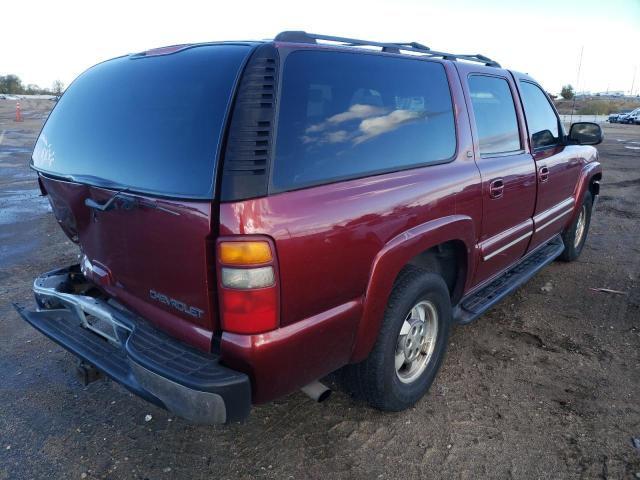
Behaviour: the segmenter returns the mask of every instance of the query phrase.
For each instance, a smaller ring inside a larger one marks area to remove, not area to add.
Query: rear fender
[[[364,301],[363,315],[358,326],[350,361],[355,363],[365,359],[375,344],[382,321],[387,302],[396,278],[404,266],[417,255],[431,248],[449,241],[458,240],[464,242],[467,258],[467,270],[465,282],[465,290],[469,278],[472,278],[472,269],[475,264],[474,259],[477,254],[474,248],[476,236],[473,220],[469,216],[459,215],[451,215],[426,222],[404,232],[390,240],[375,257],[369,279]]]

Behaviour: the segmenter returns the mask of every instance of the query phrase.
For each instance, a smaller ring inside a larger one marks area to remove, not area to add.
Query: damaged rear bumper
[[[17,312],[35,328],[69,351],[138,395],[180,416],[197,423],[216,424],[243,420],[248,416],[251,406],[251,386],[248,376],[220,364],[218,356],[201,352],[168,336],[113,301],[80,293],[89,291],[82,286],[90,286],[76,265],[44,274],[36,279],[33,288],[39,308],[34,312],[16,305]]]

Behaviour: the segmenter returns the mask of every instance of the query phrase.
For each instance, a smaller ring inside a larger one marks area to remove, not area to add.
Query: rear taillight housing
[[[229,332],[243,334],[258,334],[277,328],[279,316],[279,291],[277,279],[277,267],[274,244],[270,239],[241,237],[241,239],[231,238],[222,238],[217,241],[218,279],[222,330]]]

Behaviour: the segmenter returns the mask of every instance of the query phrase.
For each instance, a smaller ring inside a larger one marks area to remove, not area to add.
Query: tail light
[[[218,263],[221,318],[222,327],[224,331],[243,334],[254,334],[261,333],[278,328],[279,299],[275,258],[273,243],[267,240],[233,240],[221,239],[218,243]]]

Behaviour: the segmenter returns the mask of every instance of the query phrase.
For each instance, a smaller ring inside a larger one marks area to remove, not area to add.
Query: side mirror
[[[568,137],[570,143],[581,145],[595,145],[599,144],[603,141],[604,137],[601,127],[597,123],[585,122],[572,123]]]

